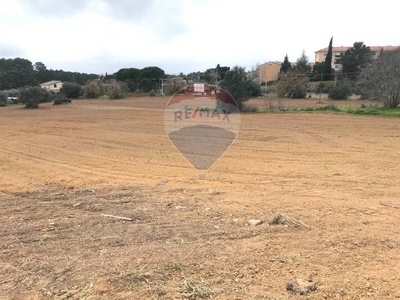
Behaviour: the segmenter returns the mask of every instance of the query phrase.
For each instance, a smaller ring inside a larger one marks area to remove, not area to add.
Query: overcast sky
[[[231,66],[240,65],[249,70],[253,65],[267,61],[282,60],[287,52],[291,61],[295,61],[304,49],[310,61],[314,61],[314,52],[328,46],[330,37],[334,36],[334,46],[350,46],[356,41],[364,41],[368,46],[400,45],[399,5],[396,1],[384,0],[373,2],[341,0],[331,1],[297,0],[279,1],[257,0],[234,1],[230,0],[0,0],[0,57],[11,58],[20,57],[45,63],[49,68],[100,74],[107,72],[113,73],[124,67],[135,67],[140,68],[153,65],[161,67],[168,74],[188,73],[194,71],[203,71],[217,64]]]

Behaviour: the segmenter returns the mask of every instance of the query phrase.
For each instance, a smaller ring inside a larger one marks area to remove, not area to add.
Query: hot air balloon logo
[[[196,84],[185,88],[171,97],[165,109],[164,116],[164,122],[166,133],[172,143],[176,148],[199,173],[200,178],[204,178],[210,168],[219,159],[235,140],[240,128],[241,121],[239,108],[234,98],[227,92],[222,89],[204,84]]]

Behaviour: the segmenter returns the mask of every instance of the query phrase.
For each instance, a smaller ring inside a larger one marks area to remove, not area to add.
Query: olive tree
[[[396,49],[398,50],[381,52],[377,59],[371,62],[362,72],[358,82],[358,89],[363,99],[380,100],[384,106],[388,108],[396,108],[400,103],[400,48]]]
[[[20,93],[20,102],[26,105],[25,107],[28,108],[37,108],[39,107],[39,103],[49,102],[53,100],[55,96],[55,95],[47,90],[37,86],[33,86],[35,87],[27,87],[23,89]]]

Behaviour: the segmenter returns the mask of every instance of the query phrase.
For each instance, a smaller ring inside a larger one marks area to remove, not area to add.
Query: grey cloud
[[[145,1],[141,0],[70,0],[62,2],[58,0],[20,0],[27,11],[34,12],[36,16],[70,17],[83,12],[88,11],[99,12],[103,3],[106,7],[106,14],[114,18],[127,20],[128,19],[134,21],[143,18],[151,10],[154,5],[155,0],[149,0]]]
[[[26,11],[36,17],[42,17],[40,16],[49,17],[67,17],[78,13],[86,9],[91,0],[70,0],[61,2],[56,0],[20,0],[24,7]]]
[[[27,12],[37,18],[44,17],[67,18],[81,13],[90,12],[95,12],[102,13],[109,18],[130,24],[147,28],[154,32],[163,40],[172,39],[188,31],[184,23],[180,18],[182,14],[182,8],[185,2],[181,0],[168,1],[156,0],[71,0],[61,2],[58,0],[20,0]],[[105,6],[105,12],[100,9]]]
[[[19,57],[23,56],[25,52],[18,46],[17,46],[10,44],[0,43],[0,58],[12,58]]]

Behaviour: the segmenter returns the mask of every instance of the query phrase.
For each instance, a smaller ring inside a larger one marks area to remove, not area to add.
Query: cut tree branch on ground
[[[269,224],[272,225],[285,225],[289,227],[303,227],[308,228],[308,226],[303,223],[292,217],[281,214],[280,214],[272,220]]]
[[[380,203],[380,205],[381,205],[393,208],[400,209],[400,206],[398,206],[390,204],[384,203]]]
[[[101,214],[101,216],[113,218],[123,220],[130,221],[134,221],[132,220],[134,219],[120,216],[118,216],[105,214]]]

